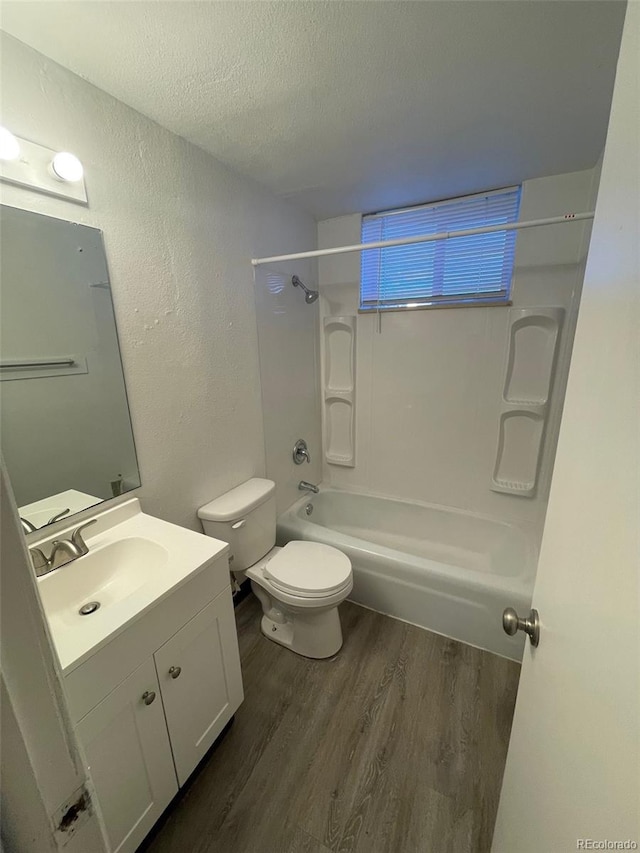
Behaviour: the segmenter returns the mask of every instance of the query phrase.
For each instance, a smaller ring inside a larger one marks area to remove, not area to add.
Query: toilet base
[[[261,621],[261,630],[265,637],[305,657],[316,659],[322,659],[334,656],[342,648],[343,640],[337,605],[320,612],[306,611],[286,614],[283,622],[276,622],[264,614]]]

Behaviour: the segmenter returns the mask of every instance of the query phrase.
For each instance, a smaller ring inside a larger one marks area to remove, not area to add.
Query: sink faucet
[[[28,520],[24,518],[20,517],[20,520],[24,534],[27,534],[35,532],[37,528]]]
[[[26,519],[20,517],[20,520],[24,534],[29,534],[35,532],[38,528],[33,523]],[[44,526],[51,525],[70,513],[70,508],[66,508],[59,512],[49,519]]]
[[[39,547],[31,548],[30,553],[36,576],[40,577],[49,573],[88,553],[89,549],[82,536],[82,530],[95,523],[98,519],[93,519],[77,527],[73,532],[70,539],[60,540],[53,540],[49,558],[44,553]]]
[[[318,495],[319,491],[319,487],[303,480],[298,483],[298,489],[302,491],[308,491]]]

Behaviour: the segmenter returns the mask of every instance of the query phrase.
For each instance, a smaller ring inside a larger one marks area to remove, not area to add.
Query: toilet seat
[[[287,544],[274,555],[263,568],[264,575],[277,590],[303,598],[325,597],[335,594],[350,585],[352,576],[351,563],[347,556],[332,546],[306,541],[292,541]]]

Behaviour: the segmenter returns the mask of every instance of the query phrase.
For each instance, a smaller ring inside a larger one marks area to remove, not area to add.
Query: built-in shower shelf
[[[563,308],[522,308],[509,310],[510,330],[503,396],[505,402],[516,404],[523,400],[543,404],[547,402],[551,391],[552,381],[563,314]]]
[[[325,329],[331,327],[342,327],[350,332],[353,330],[355,323],[355,316],[328,316],[324,318],[324,325]]]
[[[353,401],[353,389],[344,389],[326,388],[324,394],[325,402],[333,399],[342,400],[352,403]]]
[[[503,480],[494,480],[494,490],[502,489],[506,492],[520,492],[530,494],[536,483],[532,481],[526,482],[511,481]]]
[[[533,409],[537,410],[544,409],[545,405],[546,405],[544,401],[536,400],[518,399],[508,400],[509,407],[520,409]]]
[[[327,453],[325,457],[327,461],[332,464],[345,466],[348,467],[353,467],[353,458],[351,455],[339,456],[335,454]]]
[[[324,442],[326,461],[331,464],[353,467],[355,463],[355,338],[356,316],[330,316],[324,318],[323,354]]]
[[[556,361],[564,311],[558,307],[512,308],[509,314],[509,334],[504,373],[504,380],[498,431],[496,457],[491,483],[491,490],[530,498],[535,494]]]

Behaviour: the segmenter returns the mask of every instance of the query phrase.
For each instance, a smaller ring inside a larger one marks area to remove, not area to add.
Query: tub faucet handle
[[[306,460],[307,464],[311,462],[310,454],[305,439],[299,439],[295,444],[293,450],[293,459],[295,464],[302,464]]]

